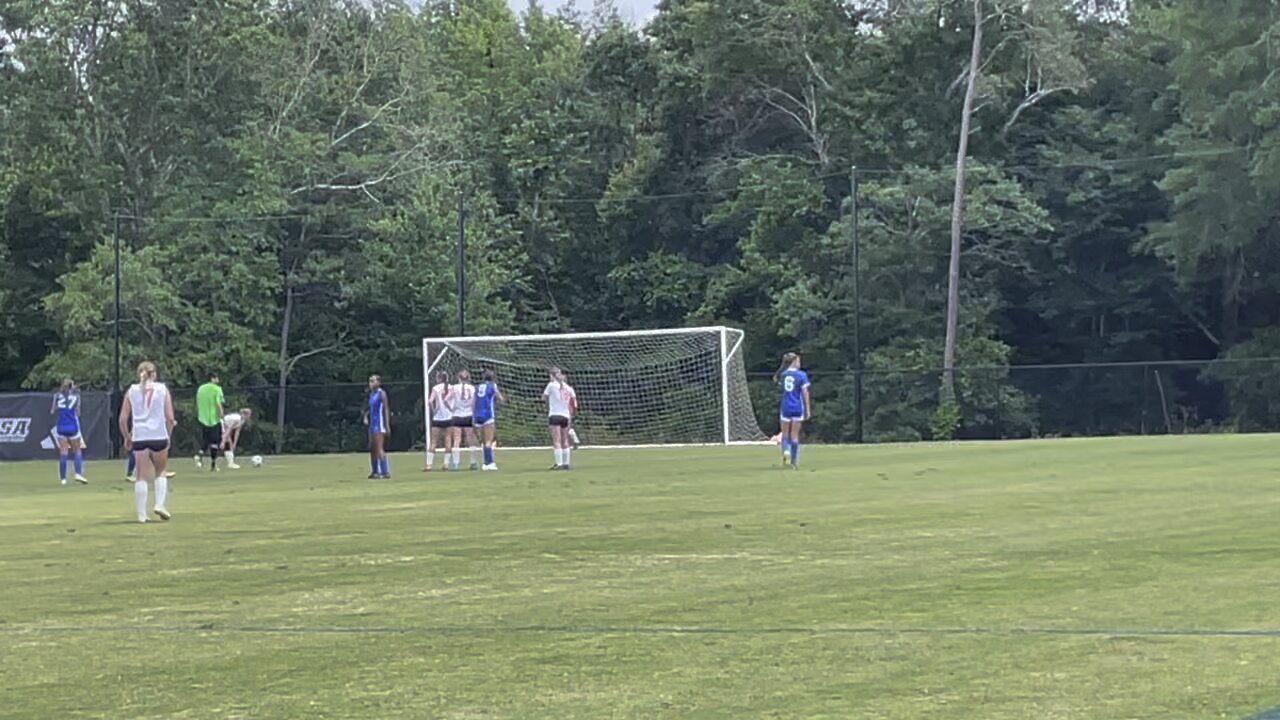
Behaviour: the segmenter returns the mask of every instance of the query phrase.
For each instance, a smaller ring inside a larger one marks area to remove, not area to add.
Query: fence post
[[[1144,363],[1143,368],[1142,393],[1140,419],[1140,435],[1147,435],[1147,418],[1148,406],[1150,399],[1149,395],[1150,377],[1150,367]]]
[[[863,392],[863,366],[862,349],[860,333],[861,317],[860,280],[860,254],[858,201],[858,181],[857,166],[852,166],[850,170],[850,205],[851,209],[850,226],[852,254],[853,299],[854,303],[853,324],[855,417],[854,443],[863,443],[864,421]]]
[[[996,395],[996,402],[995,423],[996,439],[1004,440],[1003,417],[1003,384],[999,375],[1001,371],[993,367],[992,371],[996,376],[994,384]]]

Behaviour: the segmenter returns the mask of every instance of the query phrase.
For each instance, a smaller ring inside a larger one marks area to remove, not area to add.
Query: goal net
[[[743,332],[730,327],[515,336],[428,338],[423,340],[424,378],[428,394],[439,371],[447,372],[452,383],[461,369],[469,370],[473,384],[482,381],[484,370],[493,370],[506,402],[497,409],[499,444],[508,447],[548,447],[547,405],[542,396],[551,366],[560,367],[577,394],[578,411],[572,424],[582,444],[595,447],[746,443],[764,440],[752,409],[742,355]]]

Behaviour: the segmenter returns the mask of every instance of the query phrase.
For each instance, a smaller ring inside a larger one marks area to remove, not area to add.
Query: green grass
[[[117,464],[92,464],[89,487],[58,487],[53,463],[0,466],[0,718],[975,718],[1243,718],[1280,705],[1280,571],[1280,454],[1275,437],[1203,437],[852,448],[806,448],[801,472],[783,472],[766,448],[578,452],[572,474],[546,473],[550,452],[502,454],[502,473],[420,474],[418,457],[394,457],[395,480],[372,483],[360,457],[279,458],[264,468],[210,477],[181,462],[170,504],[172,523],[133,524],[132,496]]]

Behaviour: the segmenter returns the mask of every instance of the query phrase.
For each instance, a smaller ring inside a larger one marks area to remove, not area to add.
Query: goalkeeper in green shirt
[[[214,373],[209,381],[199,387],[196,394],[197,418],[201,428],[204,445],[211,462],[211,472],[217,472],[217,460],[222,444],[222,419],[224,415],[224,395],[219,383],[219,377]],[[198,466],[202,467],[202,457],[198,454],[195,459]]]

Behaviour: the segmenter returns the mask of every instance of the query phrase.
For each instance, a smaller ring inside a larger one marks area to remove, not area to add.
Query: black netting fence
[[[855,373],[811,371],[814,416],[805,431],[811,442],[843,443],[856,441],[860,426],[863,443],[904,442],[944,439],[995,439],[1230,432],[1280,432],[1280,357],[1253,360],[999,367],[957,369],[955,379],[957,404],[950,422],[940,410],[941,370],[875,370],[862,373],[862,402],[859,408]],[[283,394],[274,386],[224,387],[228,411],[249,407],[255,418],[242,433],[240,454],[281,452],[298,454],[362,452],[368,438],[361,418],[368,391],[363,384],[290,386]],[[419,382],[385,383],[394,416],[389,448],[396,452],[421,449],[424,440],[423,387]],[[749,374],[748,381],[757,421],[767,436],[777,432],[779,391],[767,374]],[[199,443],[193,388],[173,388],[179,426],[173,442],[177,452],[194,454]]]
[[[810,372],[815,414],[807,429],[813,439],[830,442],[853,441],[860,422],[864,442],[897,442],[936,439],[989,439],[1229,432],[1280,432],[1280,357],[1250,360],[999,367],[957,369],[955,379],[958,419],[948,424],[940,411],[942,370],[875,370],[862,373],[862,401],[859,413],[854,373]],[[767,375],[752,375],[752,392],[762,429],[772,433],[777,425],[777,391]]]

